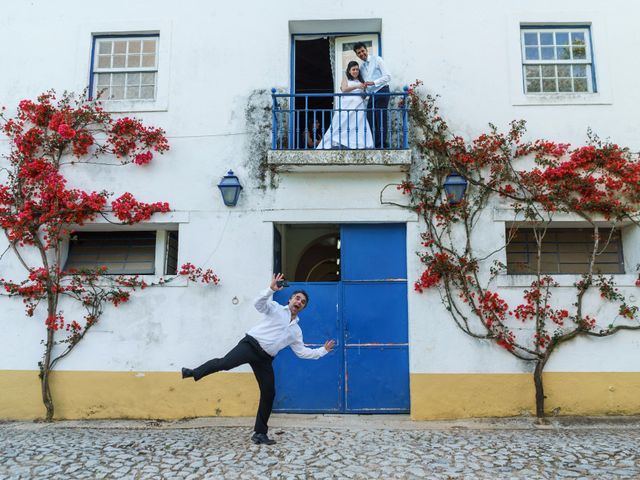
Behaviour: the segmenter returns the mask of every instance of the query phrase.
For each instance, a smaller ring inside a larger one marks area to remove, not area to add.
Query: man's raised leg
[[[208,361],[194,369],[190,369],[182,368],[182,374],[183,378],[193,377],[195,382],[210,374],[225,370],[229,370],[246,363],[252,363],[255,359],[255,352],[250,344],[243,339],[230,351],[223,358],[215,358]]]

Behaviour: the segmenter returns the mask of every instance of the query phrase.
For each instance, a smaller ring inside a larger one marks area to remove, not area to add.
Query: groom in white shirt
[[[253,434],[251,440],[257,444],[272,444],[276,442],[267,436],[269,419],[275,396],[275,382],[272,361],[279,351],[289,346],[298,357],[305,359],[319,359],[331,351],[335,345],[335,340],[327,340],[322,348],[311,349],[304,346],[302,332],[298,324],[298,313],[305,308],[309,300],[306,292],[302,290],[293,292],[286,307],[270,299],[273,293],[285,288],[278,283],[284,280],[284,275],[280,273],[273,276],[270,286],[255,301],[255,307],[263,316],[262,322],[250,329],[242,340],[222,358],[215,358],[194,369],[182,368],[182,378],[193,378],[196,382],[205,376],[219,371],[232,369],[243,364],[249,364],[255,374],[260,390],[260,400]]]
[[[357,57],[363,62],[360,68],[367,88],[367,92],[371,94],[368,105],[367,119],[372,130],[374,138],[375,148],[381,148],[388,149],[390,137],[388,115],[388,107],[390,99],[390,92],[389,85],[391,81],[391,76],[382,58],[368,53],[367,47],[363,42],[359,42],[354,45],[353,50]]]

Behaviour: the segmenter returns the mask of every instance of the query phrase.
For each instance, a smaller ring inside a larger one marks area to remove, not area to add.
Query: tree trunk
[[[54,405],[51,393],[49,381],[51,372],[50,368],[51,356],[54,343],[54,330],[47,325],[47,339],[43,359],[40,365],[40,373],[42,397],[46,410],[46,415],[45,420],[48,422],[52,421],[54,414]],[[55,301],[49,296],[48,303],[48,313],[50,319],[51,315],[55,315]]]
[[[544,408],[545,395],[544,394],[544,387],[542,377],[543,370],[546,363],[546,358],[542,358],[544,359],[537,360],[534,372],[535,395],[536,403],[536,416],[538,419],[542,419],[545,417]]]

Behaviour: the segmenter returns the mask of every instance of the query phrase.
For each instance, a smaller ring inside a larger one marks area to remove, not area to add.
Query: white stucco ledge
[[[143,279],[153,287],[151,288],[164,288],[183,287],[187,287],[191,284],[197,285],[197,282],[190,282],[186,276],[177,275],[171,276],[143,275]],[[165,281],[161,284],[161,279]]]
[[[536,275],[515,275],[501,274],[496,277],[497,287],[529,287],[536,279]],[[617,287],[635,287],[635,282],[639,276],[632,274],[607,274],[606,277],[612,277]],[[582,279],[582,276],[578,274],[552,274],[553,279],[558,283],[560,287],[574,287],[574,284]]]
[[[578,227],[582,226],[587,227],[591,225],[585,219],[574,213],[556,212],[550,217],[554,223],[554,227]],[[498,222],[506,222],[527,224],[532,222],[525,219],[524,214],[520,212],[516,214],[515,210],[511,207],[493,207],[493,221]],[[594,214],[592,217],[596,224],[599,226],[607,227],[612,225],[612,222],[607,220],[602,214]],[[630,225],[634,222],[630,220],[624,220],[620,222],[616,222],[616,225]]]
[[[613,101],[610,95],[599,93],[593,93],[555,94],[526,94],[519,92],[511,96],[513,106],[538,106],[561,105],[612,105]]]
[[[300,223],[382,223],[397,222],[401,223],[418,222],[419,218],[416,213],[407,209],[395,208],[383,209],[378,208],[374,209],[270,209],[262,211],[262,222],[288,223],[286,224]]]
[[[85,231],[96,230],[103,230],[116,229],[119,227],[125,227],[129,230],[161,229],[166,226],[171,226],[177,224],[189,222],[190,216],[188,211],[173,211],[165,213],[154,213],[149,220],[131,225],[125,225],[111,212],[106,212],[104,217],[100,216],[96,217],[93,221],[85,223],[82,227],[75,225],[70,226],[73,229],[81,229]]]
[[[159,289],[181,287],[187,287],[192,284],[198,288],[206,288],[209,286],[202,285],[197,282],[190,281],[186,276],[178,275],[157,275],[153,274],[145,275],[138,275],[138,279],[145,281],[148,285],[147,289]],[[112,285],[106,281],[99,281],[95,284],[99,286],[109,287]]]
[[[269,150],[268,155],[268,164],[275,167],[280,172],[292,172],[301,171],[305,172],[318,171],[322,172],[339,171],[407,171],[411,163],[411,150],[367,150],[361,149],[359,150],[314,150],[310,151],[290,150]]]

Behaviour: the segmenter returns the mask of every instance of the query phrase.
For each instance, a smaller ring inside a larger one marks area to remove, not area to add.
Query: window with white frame
[[[91,95],[94,97],[101,92],[101,100],[112,101],[152,101],[156,99],[158,68],[158,57],[159,35],[133,35],[131,36],[94,36],[93,40],[92,67],[90,85]]]
[[[177,271],[178,231],[79,231],[74,234],[69,242],[69,249],[65,269],[92,269],[105,266],[108,274],[176,275]]]
[[[557,27],[521,26],[521,41],[524,87],[525,93],[530,94],[594,93],[596,90],[590,32],[589,27]]]

